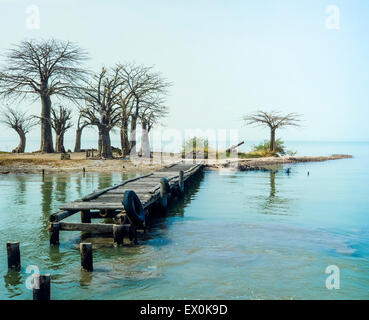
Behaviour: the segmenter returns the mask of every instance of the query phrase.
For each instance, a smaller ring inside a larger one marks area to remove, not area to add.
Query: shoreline
[[[96,158],[88,159],[85,158],[85,153],[71,153],[71,160],[60,160],[60,154],[40,154],[30,153],[20,154],[2,153],[0,156],[0,174],[4,175],[9,174],[38,174],[45,170],[45,173],[70,173],[83,172],[83,168],[86,172],[101,172],[142,173],[142,174],[157,170],[182,160],[180,154],[164,154],[162,158],[158,155],[153,161],[122,159],[113,159],[105,160]],[[352,155],[341,155],[321,156],[291,156],[241,159],[205,159],[205,169],[210,170],[216,170],[229,169],[241,171],[251,171],[260,170],[267,171],[272,170],[272,166],[278,166],[286,164],[291,164],[311,162],[319,162],[333,160],[354,158]]]
[[[348,159],[354,158],[352,155],[335,154],[330,156],[289,156],[273,157],[259,158],[231,160],[227,160],[220,163],[207,164],[208,169],[213,170],[228,169],[232,169],[240,171],[254,171],[258,170],[265,171],[273,170],[273,167],[282,165],[287,164],[293,164],[311,162],[321,162],[333,160]]]

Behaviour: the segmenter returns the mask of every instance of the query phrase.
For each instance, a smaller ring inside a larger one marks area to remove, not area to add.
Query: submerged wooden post
[[[136,244],[136,245],[138,244],[137,233],[137,228],[133,225],[131,225],[129,229],[129,238],[132,244]]]
[[[124,227],[121,225],[113,225],[113,233],[114,243],[119,246],[122,245],[123,245],[124,235]]]
[[[33,296],[33,300],[47,301],[50,300],[50,274],[47,274],[43,275],[35,275],[34,280]]]
[[[181,170],[179,172],[179,182],[178,180],[180,194],[183,194],[184,192],[184,172],[185,171]]]
[[[58,245],[59,243],[59,238],[60,224],[57,222],[51,222],[49,225],[49,229],[50,245]]]
[[[20,257],[20,255],[19,242],[7,242],[6,246],[7,248],[7,252],[8,268],[13,269],[19,270],[21,266]]]
[[[91,218],[90,211],[88,210],[82,210],[81,213],[81,222],[84,223],[91,223]]]
[[[160,181],[160,206],[164,209],[168,208],[167,207],[168,198],[168,194],[167,185],[166,187],[167,180],[163,178]]]
[[[81,269],[85,271],[92,272],[93,270],[93,263],[92,244],[90,243],[81,243],[80,245],[81,265]]]

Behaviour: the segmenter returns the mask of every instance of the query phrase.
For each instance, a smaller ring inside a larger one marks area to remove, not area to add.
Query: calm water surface
[[[289,176],[281,168],[277,173],[261,172],[236,173],[232,172],[206,172],[187,193],[183,201],[171,207],[167,217],[157,221],[142,241],[140,246],[114,248],[110,239],[95,238],[94,262],[95,272],[91,274],[79,271],[80,260],[78,246],[82,235],[78,232],[61,232],[61,244],[59,248],[49,247],[47,226],[49,215],[57,210],[59,204],[82,196],[92,191],[118,182],[129,177],[122,174],[98,174],[94,173],[46,176],[44,182],[39,175],[0,175],[0,299],[32,299],[32,292],[26,289],[25,280],[30,275],[25,272],[28,265],[36,265],[44,272],[52,273],[52,299],[192,299],[220,298],[225,299],[369,299],[369,198],[368,143],[332,143],[298,146],[309,154],[352,153],[356,158],[329,162],[292,165]],[[6,241],[21,241],[22,271],[16,272],[7,270],[5,246]],[[340,290],[328,290],[325,286],[327,275],[325,270],[331,264],[340,268]],[[69,217],[68,221],[78,221],[78,217]]]

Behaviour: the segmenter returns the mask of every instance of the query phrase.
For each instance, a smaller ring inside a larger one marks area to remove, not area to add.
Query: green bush
[[[239,157],[244,158],[252,158],[280,156],[291,155],[295,155],[297,151],[286,150],[284,143],[281,139],[276,139],[275,144],[275,150],[274,152],[269,150],[270,146],[270,142],[269,140],[265,140],[265,141],[252,147],[252,151],[248,153],[241,153],[240,152]]]
[[[199,151],[204,152],[208,152],[209,150],[209,146],[208,140],[207,138],[199,137],[194,137],[185,141],[183,145],[182,150],[184,152],[188,152],[192,151],[192,150],[196,152]]]
[[[255,152],[262,152],[271,153],[271,151],[269,151],[270,146],[270,142],[269,140],[265,140],[265,141],[257,145],[254,145],[252,151]],[[276,139],[275,144],[275,153],[279,154],[280,155],[286,155],[286,151],[285,149],[284,142],[280,139]]]

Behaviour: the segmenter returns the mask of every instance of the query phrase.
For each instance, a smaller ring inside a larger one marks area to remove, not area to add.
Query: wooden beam
[[[72,223],[60,222],[60,230],[69,231],[81,231],[95,233],[111,233],[112,235],[113,229],[113,224],[106,224],[90,223],[84,224],[86,223]]]
[[[89,201],[94,199],[106,192],[110,190],[112,190],[124,185],[130,182],[135,181],[144,177],[147,177],[153,174],[154,173],[149,173],[149,174],[131,179],[125,181],[119,184],[100,190],[94,192],[86,196],[81,199],[83,201]]]
[[[78,212],[78,210],[70,210],[68,211],[61,211],[57,213],[50,215],[49,220],[51,222],[58,222]]]

